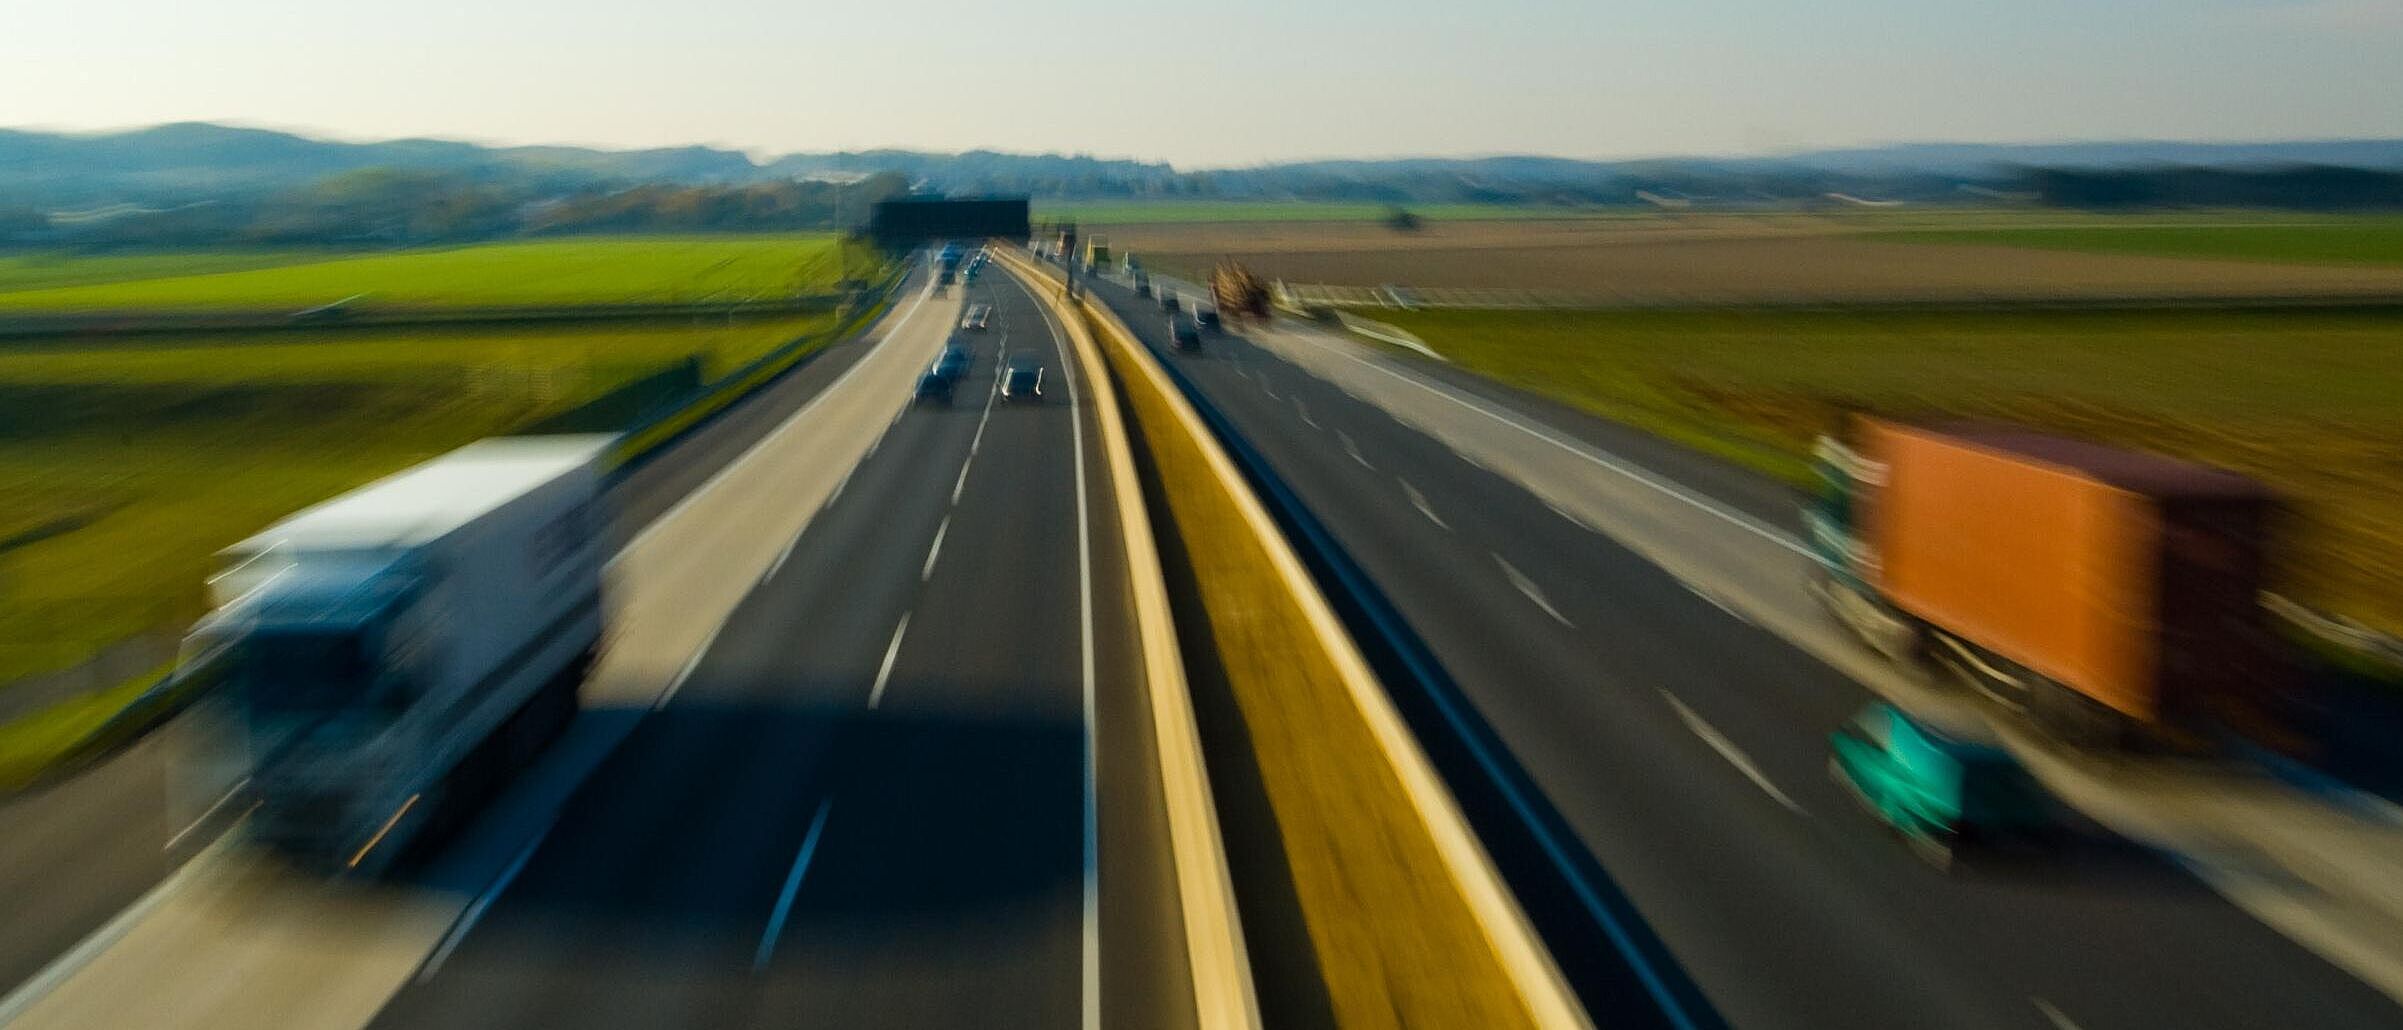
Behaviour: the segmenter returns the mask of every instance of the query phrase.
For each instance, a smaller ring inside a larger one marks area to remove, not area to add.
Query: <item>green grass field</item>
[[[2276,487],[2293,505],[2279,585],[2300,599],[2403,633],[2403,315],[2278,312],[2002,313],[1798,312],[1711,310],[1683,312],[1378,312],[1464,366],[1802,484],[1811,437],[1853,409],[1905,416],[1949,414],[1998,418],[2198,459],[2249,473]]]
[[[1943,227],[1868,233],[1869,238],[1913,242],[2010,246],[2103,253],[2312,264],[2359,265],[2403,265],[2403,219],[2392,216],[2259,222],[2153,221],[2136,215],[2121,223],[2114,219],[2092,224],[2005,226],[1966,228]]]
[[[829,290],[846,273],[867,278],[880,259],[845,248],[836,235],[820,233],[767,236],[669,237],[610,237],[487,244],[450,249],[365,254],[286,262],[291,254],[228,252],[170,255],[11,258],[0,264],[0,309],[79,310],[130,308],[303,308],[355,297],[360,305],[565,305],[612,302],[692,302],[767,298]]]
[[[328,260],[340,256],[320,250],[255,250],[114,254],[91,254],[68,252],[35,252],[0,255],[0,293],[238,271]]]
[[[1239,222],[1354,222],[1382,220],[1393,205],[1370,203],[1246,201],[1162,201],[1036,202],[1032,213],[1037,220],[1064,219],[1092,225]],[[1409,211],[1429,221],[1513,220],[1644,217],[1646,213],[1633,210],[1530,205],[1404,204]]]
[[[689,356],[698,356],[712,379],[795,337],[831,326],[829,315],[701,329],[649,327],[590,331],[416,333],[366,330],[187,339],[166,337],[93,345],[22,345],[0,348],[0,681],[73,664],[124,636],[175,630],[200,611],[200,587],[215,551],[293,510],[480,437],[505,432],[580,403]]]

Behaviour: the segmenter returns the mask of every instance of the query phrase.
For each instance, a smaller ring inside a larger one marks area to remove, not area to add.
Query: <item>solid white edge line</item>
[[[868,707],[872,709],[879,707],[882,695],[885,691],[897,659],[898,653],[911,618],[911,612],[905,612],[898,623],[881,664],[868,699]]]
[[[1751,619],[1713,593],[1691,583],[1682,583],[1688,591],[1734,619],[1748,626],[1755,625]]]
[[[654,701],[651,711],[662,710],[678,693],[714,645],[725,625],[724,621],[712,629]]]
[[[1512,586],[1550,617],[1565,627],[1574,628],[1574,624],[1549,602],[1535,583],[1506,559],[1498,554],[1491,554]]]
[[[1658,692],[1694,734],[1728,763],[1779,804],[1799,815],[1806,814],[1799,804],[1774,784],[1737,746],[1680,699],[1664,688]]]
[[[1078,523],[1084,748],[1082,768],[1083,814],[1081,976],[1081,1027],[1085,1030],[1100,1030],[1100,960],[1097,675],[1092,583],[1091,546],[1082,400],[1074,360],[1067,354],[1066,330],[1023,282],[1019,284],[1051,329],[1055,352],[1061,361],[1070,401]]]
[[[1097,680],[1091,546],[1082,402],[1073,363],[1067,354],[1063,331],[1055,331],[1053,341],[1061,361],[1069,394],[1075,466],[1082,631],[1082,699],[1084,719],[1083,803],[1083,861],[1082,1030],[1101,1030],[1099,858]]]
[[[720,486],[736,472],[764,452],[766,442],[780,435],[812,411],[827,397],[836,393],[842,385],[859,373],[868,362],[869,354],[863,356],[832,383],[823,388],[804,405],[761,436],[739,456],[721,468],[700,486],[648,523],[611,558],[608,564],[613,565],[625,554],[637,548],[656,531],[671,521],[687,508]],[[908,310],[878,338],[878,345],[899,335],[920,310],[931,294],[927,291],[921,291]]]
[[[1445,386],[1404,374],[1301,333],[1292,334],[1321,349],[1476,412],[1583,459],[1645,485],[1753,533],[1788,550],[1807,555],[1808,549],[1790,534],[1711,501],[1683,487],[1621,459],[1606,456],[1596,448],[1565,440],[1547,431],[1525,423],[1481,401],[1466,397]],[[1482,463],[1464,453],[1463,457],[1483,467]]]
[[[244,776],[230,787],[212,804],[186,826],[170,837],[161,849],[171,853],[184,839],[211,819],[228,803],[241,793],[250,782],[250,777]]]
[[[204,867],[200,859],[227,846],[230,838],[221,837],[102,926],[0,999],[0,1027],[13,1023],[80,970],[132,932],[134,928],[175,894]]]
[[[821,803],[800,847],[755,954],[752,968],[755,973],[765,971],[786,922],[800,886],[814,855],[830,813],[833,798],[829,797]]]
[[[539,849],[556,823],[559,813],[554,813],[553,818],[526,845],[503,872],[475,901],[465,912],[422,967],[414,981],[425,983],[438,973],[448,958],[472,931],[488,909],[513,883]]]
[[[929,579],[938,560],[951,518],[947,513],[939,525],[921,570],[921,582]]]
[[[841,496],[856,470],[856,466],[852,469],[847,469],[821,506],[821,510],[832,506]]]
[[[2058,1030],[2082,1030],[2078,1025],[2060,1009],[2042,997],[2031,996],[2029,1000],[2038,1011],[2043,1016]]]

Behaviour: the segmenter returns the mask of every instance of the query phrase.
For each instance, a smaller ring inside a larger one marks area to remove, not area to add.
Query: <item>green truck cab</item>
[[[1915,853],[1939,868],[1948,868],[1958,851],[2016,844],[2042,845],[2049,841],[2059,823],[2054,803],[2013,756],[1996,744],[1946,732],[1885,702],[1871,704],[1830,736],[1829,773],[1873,815],[1905,839]]]

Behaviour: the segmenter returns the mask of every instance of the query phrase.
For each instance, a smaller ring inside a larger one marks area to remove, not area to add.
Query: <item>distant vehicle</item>
[[[1143,272],[1143,266],[1135,255],[1128,253],[1123,256],[1122,263],[1122,273],[1131,277]]]
[[[1039,365],[1019,364],[1010,368],[1004,373],[1000,385],[1000,394],[1005,401],[1038,401],[1042,399],[1043,368]]]
[[[248,792],[258,801],[244,832],[310,867],[368,876],[385,869],[426,829],[451,824],[517,772],[575,716],[579,686],[603,637],[604,530],[600,514],[604,468],[615,438],[600,436],[498,438],[475,443],[292,515],[222,553],[226,566],[208,582],[215,610],[192,629],[185,666],[221,673],[222,743],[247,760]]]
[[[1216,308],[1197,308],[1194,313],[1195,320],[1200,329],[1207,331],[1217,331],[1223,328],[1221,318]]]
[[[929,371],[918,378],[913,394],[913,401],[919,404],[948,404],[952,400],[955,377],[936,371]]]
[[[1176,349],[1186,351],[1197,351],[1201,345],[1200,331],[1193,321],[1180,315],[1172,314],[1167,321],[1172,343]]]
[[[1986,850],[2018,845],[2044,845],[2058,832],[2057,806],[2012,755],[1996,744],[1965,739],[1939,729],[1885,702],[1871,704],[1830,736],[1829,774],[1872,814],[1901,836],[1916,854],[1939,868],[1948,868],[1957,854],[1969,849]]]
[[[1147,277],[1138,274],[1134,283],[1134,291],[1138,298],[1148,298],[1152,296],[1152,288]]]
[[[949,270],[945,270],[938,273],[935,283],[935,292],[940,293],[953,284],[955,280],[955,273]]]
[[[986,304],[969,305],[962,319],[959,328],[969,331],[988,331],[991,311],[991,306]]]
[[[1174,313],[1181,311],[1181,305],[1178,295],[1172,291],[1166,290],[1161,290],[1158,295],[1159,306],[1163,311]]]
[[[1816,450],[1822,491],[1804,517],[1824,599],[1835,616],[1888,656],[1905,661],[1931,660],[1950,667],[1973,685],[2030,714],[2039,726],[2074,743],[2117,746],[2142,736],[2200,737],[2258,707],[2277,690],[2284,666],[2260,605],[2273,503],[2265,487],[2240,475],[2187,462],[2004,426],[1968,424],[1920,426],[1863,417],[1853,420],[1847,440],[1823,439]]]
[[[954,379],[965,375],[973,368],[973,354],[965,348],[954,345],[945,349],[931,368],[931,373]]]

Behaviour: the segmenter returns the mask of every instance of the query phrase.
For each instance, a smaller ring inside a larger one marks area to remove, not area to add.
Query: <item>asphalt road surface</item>
[[[998,271],[966,289],[965,301],[997,304],[990,331],[960,334],[977,358],[950,405],[907,407],[733,614],[676,690],[589,779],[490,906],[478,909],[376,1020],[383,1027],[929,1026],[968,1027],[1185,1026],[1193,1021],[1134,639],[1108,486],[1074,366],[1034,301]],[[1045,367],[1040,402],[1000,401],[996,373],[1016,360]]]
[[[0,909],[9,913],[0,936],[0,995],[20,984],[149,890],[222,829],[222,819],[194,825],[191,812],[169,812],[166,751],[177,745],[173,724],[131,749],[70,779],[0,802]],[[611,489],[613,545],[627,539],[845,372],[867,347],[854,340],[832,346],[624,475]],[[913,279],[898,295],[906,298],[921,284]]]
[[[1200,354],[1172,354],[1158,304],[1107,281],[1092,290],[1233,422],[1394,605],[1573,833],[1728,1021],[1739,1027],[2403,1027],[2403,1008],[2258,922],[2153,854],[2097,834],[2044,861],[1943,873],[1922,864],[1876,827],[1826,774],[1825,734],[1872,698],[1862,686],[1496,474],[1264,348],[1227,334],[1209,336]],[[1642,460],[1689,488],[1782,523],[1775,491],[1722,467],[1652,444]],[[1555,408],[1521,404],[1518,417],[1603,446],[1626,432]],[[1478,391],[1499,405],[1512,399],[1490,385]]]

